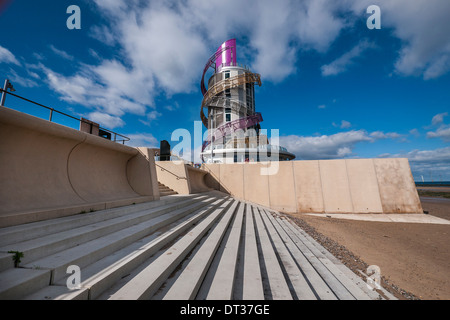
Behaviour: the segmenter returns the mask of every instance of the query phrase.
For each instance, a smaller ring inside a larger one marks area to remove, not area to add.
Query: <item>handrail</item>
[[[53,112],[55,112],[76,120],[80,122],[83,122],[88,124],[92,126],[92,123],[86,121],[82,119],[77,118],[73,116],[60,111],[50,107],[44,105],[26,98],[12,93],[7,91],[2,88],[0,88],[0,92],[6,93],[23,100],[39,106],[47,109],[50,110],[50,114],[49,119],[48,121],[52,122]],[[114,142],[122,142],[122,144],[125,144],[125,141],[130,141],[130,138],[123,135],[110,130],[99,126],[99,129],[114,134]],[[117,136],[119,136],[123,138],[123,140],[117,140]]]
[[[177,180],[183,179],[187,180],[187,178],[185,177],[181,177],[168,170],[167,169],[162,167],[155,162],[155,165],[159,167],[162,171],[166,171],[171,174],[175,176]]]

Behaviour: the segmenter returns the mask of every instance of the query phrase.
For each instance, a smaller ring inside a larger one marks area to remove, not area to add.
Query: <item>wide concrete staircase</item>
[[[286,216],[265,208],[239,201],[220,192],[211,192],[197,195],[171,195],[156,201],[15,226],[0,229],[0,299],[234,299],[380,299],[380,295],[374,291],[369,290],[365,282],[343,265],[295,224]],[[72,276],[70,266],[77,265],[81,272],[81,284],[79,289],[69,290],[67,285]],[[8,251],[17,251],[23,253],[19,267],[14,267],[12,256]]]
[[[158,181],[158,186],[160,194],[160,196],[164,196],[177,194],[177,192],[163,184],[159,182]]]

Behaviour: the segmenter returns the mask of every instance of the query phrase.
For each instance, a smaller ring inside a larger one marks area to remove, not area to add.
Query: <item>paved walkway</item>
[[[441,224],[450,224],[450,220],[448,220],[441,218],[425,214],[318,214],[312,213],[307,215],[332,218],[333,219],[342,219],[357,220],[366,221],[389,222],[414,223]]]

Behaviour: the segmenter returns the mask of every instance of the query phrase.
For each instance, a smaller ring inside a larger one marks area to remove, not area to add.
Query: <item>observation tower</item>
[[[295,155],[278,145],[269,144],[267,135],[262,132],[260,124],[263,120],[261,113],[255,111],[255,85],[261,86],[260,75],[252,72],[246,67],[238,64],[236,60],[236,39],[231,39],[224,42],[208,60],[203,71],[201,82],[201,89],[203,96],[201,107],[200,116],[204,125],[208,130],[208,135],[202,146],[201,159],[207,163],[227,163],[242,162],[281,161],[294,159]],[[209,68],[214,68],[214,73],[208,81],[208,90],[205,85],[205,75]]]

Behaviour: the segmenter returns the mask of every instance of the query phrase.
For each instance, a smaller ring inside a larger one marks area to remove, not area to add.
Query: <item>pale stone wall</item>
[[[207,173],[206,171],[198,169],[186,164],[182,161],[156,161],[155,165],[158,181],[168,187],[180,194],[190,194],[209,191],[214,189],[207,186],[204,180]]]
[[[279,167],[277,173],[272,175],[261,175],[261,168],[267,167],[268,163],[212,164],[204,164],[203,168],[210,173],[205,179],[206,184],[212,188],[226,192],[239,199],[263,205],[279,211],[305,213],[309,212],[318,213],[423,213],[422,208],[411,172],[408,160],[403,158],[394,158],[390,159],[354,159],[295,161],[279,162]]]
[[[151,173],[154,162],[154,157],[147,157],[137,149],[19,112],[5,107],[0,107],[0,226],[34,221],[77,213],[152,200],[159,199],[159,192],[152,179],[156,181],[156,175]]]

